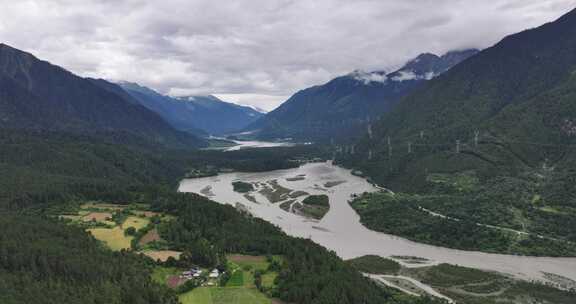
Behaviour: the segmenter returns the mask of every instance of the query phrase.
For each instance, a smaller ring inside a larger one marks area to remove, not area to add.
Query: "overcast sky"
[[[200,94],[214,94],[232,101],[253,105],[270,110],[296,91],[312,85],[321,84],[336,76],[355,70],[391,70],[422,52],[442,53],[455,49],[488,47],[509,34],[554,20],[576,6],[576,0],[245,0],[149,0],[0,0],[0,42],[25,50],[83,76],[138,82],[164,93],[175,95]]]

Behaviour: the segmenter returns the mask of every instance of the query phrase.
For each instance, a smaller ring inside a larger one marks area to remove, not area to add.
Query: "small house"
[[[219,269],[214,269],[209,275],[210,278],[218,278],[220,274],[218,270]]]

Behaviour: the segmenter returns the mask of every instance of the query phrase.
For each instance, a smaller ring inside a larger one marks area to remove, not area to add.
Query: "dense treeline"
[[[79,201],[96,200],[111,202],[147,202],[156,210],[177,216],[176,220],[159,226],[160,233],[174,248],[185,251],[184,260],[200,264],[222,266],[227,252],[264,255],[275,254],[286,256],[286,264],[279,276],[277,296],[293,303],[418,303],[430,303],[427,299],[416,299],[381,288],[362,276],[332,253],[310,241],[290,238],[274,226],[264,221],[241,213],[229,206],[223,206],[196,195],[176,193],[175,186],[179,178],[192,168],[208,165],[239,170],[268,170],[298,165],[290,159],[301,161],[322,154],[322,150],[312,146],[232,152],[198,151],[168,151],[145,146],[131,145],[120,146],[86,137],[49,133],[5,131],[0,148],[0,165],[3,170],[0,180],[0,209],[8,207],[28,214],[4,216],[0,221],[3,231],[0,236],[1,250],[0,289],[10,291],[2,293],[2,303],[170,303],[175,300],[171,293],[150,282],[146,262],[130,253],[113,253],[106,250],[83,231],[44,217],[47,214],[56,213]]]
[[[405,237],[417,241],[435,245],[466,250],[476,250],[490,252],[539,256],[576,256],[576,244],[572,242],[558,239],[541,237],[535,233],[525,235],[513,231],[480,225],[474,220],[475,216],[487,216],[487,211],[482,215],[484,208],[488,209],[490,205],[480,206],[463,197],[410,195],[402,194],[391,195],[380,193],[364,195],[352,202],[352,206],[361,217],[361,222],[371,229]],[[463,208],[458,208],[450,213],[447,206],[462,204],[462,202],[468,202],[468,209],[471,215],[465,216],[461,213]],[[429,208],[433,208],[434,212],[439,212],[443,216],[431,214]],[[456,218],[455,215],[463,215]],[[489,203],[494,204],[494,200]]]
[[[429,299],[416,299],[379,286],[364,277],[333,253],[309,240],[289,237],[276,227],[266,221],[236,211],[233,207],[217,204],[195,194],[187,194],[159,191],[151,199],[153,209],[179,216],[176,220],[170,222],[160,229],[162,237],[175,245],[177,249],[193,252],[203,241],[213,245],[214,255],[222,253],[238,253],[258,255],[281,255],[286,258],[278,279],[278,297],[290,303],[336,303],[341,304],[354,303],[434,303]]]
[[[68,226],[51,219],[38,216],[26,216],[0,212],[0,297],[0,302],[4,304],[39,303],[51,304],[70,303],[115,303],[120,304],[131,303],[135,304],[146,303],[178,303],[175,295],[164,287],[151,282],[146,261],[132,254],[122,252],[114,253],[104,248],[95,240],[79,228]]]
[[[289,168],[299,165],[291,159],[303,159],[324,154],[322,148],[314,146],[286,147],[270,149],[244,150],[228,152],[216,151],[166,150],[149,144],[126,134],[110,134],[109,137],[121,137],[126,145],[113,144],[117,139],[108,141],[88,136],[41,131],[29,131],[0,129],[0,172],[0,206],[8,206],[15,209],[59,200],[63,202],[76,197],[107,200],[100,193],[124,192],[128,189],[139,188],[152,184],[166,184],[174,186],[186,173],[195,168],[202,168],[208,165],[219,168],[226,168],[241,171],[263,171]]]
[[[576,9],[556,21],[507,37],[497,44],[468,59],[400,101],[397,106],[374,124],[372,133],[356,144],[354,154],[341,155],[338,162],[359,170],[375,182],[394,191],[428,196],[442,194],[442,200],[429,200],[427,206],[430,210],[467,221],[500,226],[574,242],[576,227],[576,193],[574,189],[576,157],[575,149],[576,139],[575,107],[576,89],[573,72],[576,65]],[[463,191],[457,187],[437,188],[438,184],[431,181],[437,173],[455,177],[471,171],[479,179],[473,189]],[[508,251],[524,254],[549,254],[554,248],[545,249],[548,245],[530,239],[525,242],[524,250],[512,249]],[[427,228],[412,222],[402,229],[409,236],[423,235]],[[425,238],[438,241],[442,236],[434,234]],[[428,225],[437,219],[423,219],[420,223]],[[565,250],[559,250],[555,255],[573,254]],[[499,236],[491,237],[483,233],[497,244]],[[470,226],[470,232],[479,228]]]
[[[193,155],[186,156],[192,160],[194,165],[203,164],[207,164],[221,168],[228,168],[244,172],[259,172],[292,168],[296,167],[302,162],[315,158],[321,158],[326,159],[331,156],[328,149],[323,146],[317,145],[299,145],[291,147],[280,147],[249,149],[242,149],[229,152],[209,150],[195,151]]]

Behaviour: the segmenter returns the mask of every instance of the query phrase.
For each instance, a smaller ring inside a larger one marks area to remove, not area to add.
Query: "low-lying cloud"
[[[422,52],[442,53],[455,49],[488,47],[506,35],[553,20],[574,7],[576,0],[391,0],[387,1],[373,0],[228,0],[224,1],[204,0],[189,1],[181,0],[148,1],[138,0],[0,0],[0,41],[25,50],[81,75],[137,82],[168,94],[216,94],[258,106],[269,110],[297,90],[327,81],[331,78],[355,70],[392,70]]]

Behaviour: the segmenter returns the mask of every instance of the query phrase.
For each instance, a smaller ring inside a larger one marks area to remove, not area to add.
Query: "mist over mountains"
[[[334,140],[349,139],[359,135],[366,128],[367,122],[375,120],[381,115],[389,111],[395,106],[399,99],[409,94],[430,80],[440,75],[467,58],[476,54],[479,50],[472,49],[450,52],[442,56],[425,53],[410,61],[396,71],[389,73],[382,71],[367,72],[357,71],[334,79],[325,84],[305,89],[296,93],[280,106],[246,128],[247,131],[255,132],[259,138],[265,139],[284,138],[292,138],[298,140],[307,140],[328,142]]]

